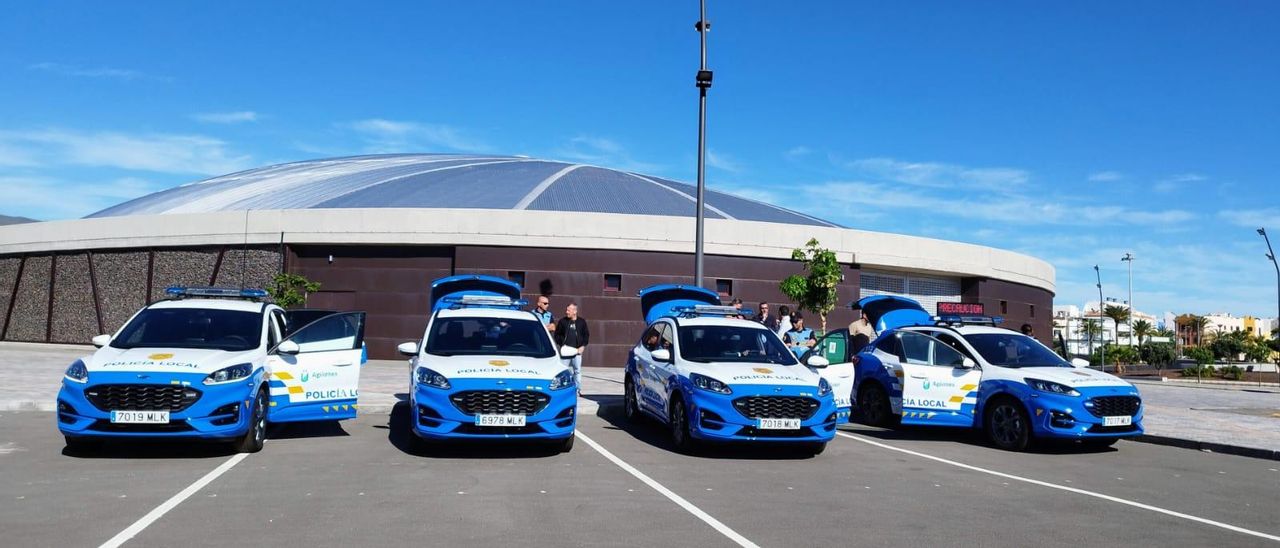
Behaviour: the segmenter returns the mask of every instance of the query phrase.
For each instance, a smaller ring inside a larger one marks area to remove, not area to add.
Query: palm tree
[[[1140,345],[1143,343],[1146,338],[1154,334],[1154,328],[1152,324],[1146,320],[1138,320],[1132,324],[1132,334],[1137,337]]]
[[[1196,336],[1196,344],[1200,345],[1204,338],[1205,330],[1211,323],[1207,317],[1204,316],[1192,315],[1189,325]]]
[[[1118,343],[1118,328],[1120,323],[1127,321],[1130,315],[1129,309],[1125,307],[1114,305],[1106,305],[1103,311],[1103,315],[1108,318],[1113,320],[1114,324],[1115,339]]]

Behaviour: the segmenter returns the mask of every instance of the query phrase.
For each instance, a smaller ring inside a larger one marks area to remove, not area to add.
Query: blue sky
[[[1140,310],[1275,316],[1275,277],[1254,228],[1265,225],[1280,237],[1280,4],[1273,2],[922,2],[918,3],[711,1],[710,66],[717,72],[709,103],[709,184],[860,228],[960,240],[1025,252],[1050,261],[1057,268],[1060,305],[1096,299],[1092,266],[1100,263],[1107,294],[1119,296],[1127,277],[1120,256],[1135,252],[1135,301]],[[0,214],[72,219],[147,192],[247,167],[326,156],[374,152],[486,151],[581,161],[693,181],[696,149],[696,1],[676,2],[519,2],[293,3],[40,2],[9,10],[0,23]]]

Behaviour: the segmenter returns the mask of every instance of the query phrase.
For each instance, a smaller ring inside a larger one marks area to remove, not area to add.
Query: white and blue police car
[[[1142,403],[1137,387],[1113,375],[1090,369],[1083,360],[1067,361],[1033,338],[998,326],[998,317],[931,316],[914,300],[893,296],[870,296],[855,303],[878,332],[878,337],[855,356],[855,405],[872,426],[907,424],[980,428],[994,445],[1005,450],[1025,450],[1036,440],[1074,440],[1088,445],[1109,446],[1120,438],[1142,436]]]
[[[577,390],[571,369],[562,360],[576,356],[576,349],[558,350],[545,326],[530,312],[521,308],[528,304],[520,299],[520,285],[493,276],[463,275],[438,279],[432,283],[430,298],[432,313],[421,341],[401,343],[398,351],[410,357],[410,438],[412,442],[467,439],[482,440],[545,440],[558,445],[563,452],[571,450],[575,438]]]
[[[95,353],[77,360],[65,372],[56,404],[57,425],[72,450],[88,448],[103,440],[138,438],[190,439],[233,442],[240,452],[256,452],[262,448],[268,423],[355,418],[360,370],[364,360],[362,312],[315,314],[307,325],[291,324],[289,312],[266,301],[267,293],[258,289],[198,288],[168,288],[168,298],[142,308],[114,334],[94,337]]]
[[[624,382],[624,412],[629,421],[647,415],[667,426],[677,449],[688,453],[701,441],[730,442],[776,442],[794,444],[815,455],[821,453],[836,433],[837,411],[830,383],[798,360],[773,331],[756,322],[736,318],[738,310],[720,305],[718,294],[703,288],[668,284],[649,287],[639,292],[642,312],[648,326],[629,355]],[[813,365],[825,365],[825,358],[818,356],[810,358]]]

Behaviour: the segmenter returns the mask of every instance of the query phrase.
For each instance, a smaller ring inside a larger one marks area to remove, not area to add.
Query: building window
[[[1001,314],[1006,316],[1008,313],[1008,302],[1005,300],[1000,300],[999,302],[1000,306]]]
[[[1029,305],[1030,313],[1030,318],[1034,319],[1036,315],[1035,312],[1035,305],[1033,304]]]
[[[520,286],[521,288],[525,287],[526,275],[525,271],[508,271],[508,279],[513,282]]]
[[[604,274],[604,290],[607,292],[620,292],[622,289],[622,278],[621,274]]]
[[[733,295],[733,281],[728,279],[716,279],[716,290],[720,297],[728,297]]]

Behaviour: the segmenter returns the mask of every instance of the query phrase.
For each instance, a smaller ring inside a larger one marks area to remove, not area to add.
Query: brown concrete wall
[[[982,303],[988,315],[1004,317],[1003,327],[1018,330],[1025,323],[1032,325],[1039,341],[1051,346],[1052,326],[1052,312],[1053,294],[1042,289],[1006,281],[981,278],[968,278],[963,281],[962,288],[964,301]]]

